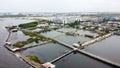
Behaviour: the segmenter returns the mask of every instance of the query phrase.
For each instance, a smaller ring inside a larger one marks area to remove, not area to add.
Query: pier
[[[74,50],[70,50],[72,51],[69,51],[66,53],[53,60],[49,62],[52,63],[53,63],[59,60],[72,53]]]
[[[42,68],[55,68],[56,66],[52,63],[54,63],[59,60],[67,56],[75,51],[77,51],[76,47],[75,49],[72,50],[67,52],[67,53],[64,54],[49,62],[47,62],[43,64],[42,63]]]
[[[71,45],[69,45],[65,43],[58,40],[54,39],[55,40],[60,44],[71,49],[72,49],[76,48]]]
[[[82,44],[83,47],[87,46],[96,42],[99,42],[100,41],[113,35],[113,33],[109,33],[109,34],[104,35],[94,39],[86,42]]]
[[[12,35],[12,31],[9,31],[9,34],[6,40],[6,42],[10,41]]]
[[[93,54],[85,51],[83,50],[78,49],[78,53],[79,52],[85,55],[95,59],[105,63],[111,65],[115,67],[120,68],[120,64],[106,59],[99,56]]]

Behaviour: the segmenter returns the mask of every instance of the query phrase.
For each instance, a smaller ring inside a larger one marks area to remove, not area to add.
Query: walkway
[[[62,55],[55,59],[49,62],[52,63],[53,63],[65,57],[73,52],[75,50],[71,50],[73,51],[70,51]]]

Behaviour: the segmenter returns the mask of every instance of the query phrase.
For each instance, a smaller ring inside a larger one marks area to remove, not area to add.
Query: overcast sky
[[[120,12],[120,0],[0,0],[0,12]]]

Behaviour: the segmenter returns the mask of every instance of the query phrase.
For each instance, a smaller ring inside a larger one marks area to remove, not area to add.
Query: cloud
[[[0,12],[120,12],[120,7],[119,9],[120,3],[119,5],[120,1],[118,0],[4,0],[0,1]]]

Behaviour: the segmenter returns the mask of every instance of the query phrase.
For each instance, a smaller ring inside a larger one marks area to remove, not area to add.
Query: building
[[[47,63],[42,64],[42,68],[55,68],[55,65],[54,65],[49,62],[45,62]]]

